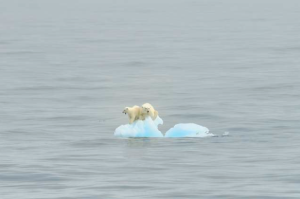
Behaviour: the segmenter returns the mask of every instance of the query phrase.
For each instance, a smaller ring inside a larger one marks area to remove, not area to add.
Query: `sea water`
[[[249,1],[233,0],[129,0],[123,1],[99,0],[29,0],[0,1],[0,199],[7,199],[147,199],[201,198],[210,199],[277,199],[281,198],[300,199],[300,131],[300,88],[300,44],[300,0],[253,0]],[[128,123],[128,117],[121,113],[126,106],[141,105],[146,102],[151,103],[165,122],[157,127],[163,135],[176,125],[192,123],[207,127],[212,134],[219,135],[229,132],[228,136],[197,138],[129,138],[123,139],[114,136],[115,129],[122,124]]]

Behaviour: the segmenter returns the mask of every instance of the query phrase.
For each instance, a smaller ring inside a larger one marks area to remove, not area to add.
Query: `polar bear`
[[[140,117],[140,119],[144,120],[147,116],[149,116],[153,119],[151,120],[155,120],[156,119],[158,115],[158,111],[155,110],[151,104],[147,103],[143,104],[141,108],[142,110]]]
[[[122,113],[125,113],[125,115],[128,114],[129,122],[129,124],[131,124],[135,121],[141,119],[142,115],[142,108],[138,106],[134,105],[136,106],[130,107],[125,107]]]

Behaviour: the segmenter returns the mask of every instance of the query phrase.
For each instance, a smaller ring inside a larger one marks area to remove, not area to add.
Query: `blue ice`
[[[163,135],[158,129],[158,125],[163,124],[163,120],[158,116],[157,117],[154,121],[150,118],[152,117],[147,117],[144,121],[140,120],[138,120],[131,124],[122,125],[118,127],[115,131],[114,135],[118,137],[163,137]]]
[[[203,137],[214,136],[213,134],[209,133],[209,129],[203,126],[197,125],[199,124],[189,123],[184,123],[182,124],[177,124],[166,132],[165,137]]]
[[[192,123],[178,124],[173,127],[166,132],[165,136],[158,130],[158,125],[163,124],[163,120],[158,116],[154,121],[149,117],[144,120],[145,121],[139,120],[138,120],[131,124],[122,125],[118,127],[115,131],[114,135],[118,137],[204,137],[214,136],[213,134],[209,133],[209,129],[200,125]]]

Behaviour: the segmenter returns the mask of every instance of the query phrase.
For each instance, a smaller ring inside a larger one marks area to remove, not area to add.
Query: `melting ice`
[[[120,137],[163,137],[163,134],[158,130],[158,126],[159,124],[163,124],[163,120],[158,116],[157,117],[154,121],[150,118],[152,117],[147,117],[144,121],[140,120],[138,120],[131,124],[122,125],[118,127],[115,131],[114,135]]]
[[[209,133],[209,129],[205,127],[201,126],[197,124],[191,123],[187,123],[185,124],[177,124],[166,132],[165,137],[201,137],[214,136],[213,134]]]
[[[149,117],[144,120],[145,121],[139,120],[138,120],[131,124],[122,125],[118,127],[115,131],[114,135],[118,137],[200,137],[214,136],[213,134],[209,133],[209,129],[205,127],[193,123],[179,124],[175,125],[174,127],[170,129],[166,132],[165,136],[158,130],[158,125],[163,124],[163,120],[158,116],[154,121]]]

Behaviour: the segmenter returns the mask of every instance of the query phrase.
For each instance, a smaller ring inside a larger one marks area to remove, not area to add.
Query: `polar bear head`
[[[151,110],[151,107],[149,106],[144,105],[140,108],[142,108],[142,112],[145,114],[149,114]]]
[[[122,113],[126,114],[124,115],[128,114],[129,108],[130,107],[125,107]]]

